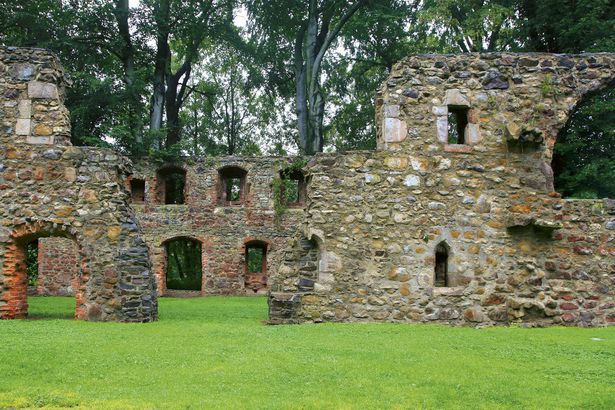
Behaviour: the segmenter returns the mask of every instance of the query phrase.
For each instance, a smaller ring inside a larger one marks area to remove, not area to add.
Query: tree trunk
[[[152,104],[150,120],[150,130],[154,132],[160,131],[162,124],[164,108],[165,92],[165,75],[167,71],[170,60],[170,48],[168,43],[169,31],[169,24],[170,7],[169,0],[159,0],[155,8],[155,19],[157,27],[157,52],[156,50],[153,84]]]

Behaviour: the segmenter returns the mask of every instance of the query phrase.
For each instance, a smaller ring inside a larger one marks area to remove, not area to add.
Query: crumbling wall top
[[[615,53],[600,53],[575,55],[540,53],[472,53],[455,55],[414,55],[406,58],[395,65],[389,77],[378,91],[376,117],[378,149],[468,153],[474,152],[503,153],[507,151],[507,143],[532,143],[544,154],[543,159],[550,160],[557,133],[564,125],[571,111],[584,96],[610,85],[615,79]]]
[[[33,48],[0,47],[0,101],[3,111],[0,138],[3,143],[11,144],[18,143],[41,144],[70,145],[70,123],[68,110],[63,104],[65,89],[68,83],[61,65],[57,56],[48,50]]]

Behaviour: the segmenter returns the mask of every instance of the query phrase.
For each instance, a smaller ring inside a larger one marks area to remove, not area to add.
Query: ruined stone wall
[[[274,274],[280,262],[281,253],[295,233],[302,218],[302,207],[289,207],[281,214],[276,214],[272,192],[274,179],[280,178],[280,172],[298,159],[282,157],[218,157],[214,158],[190,159],[178,164],[157,164],[142,162],[136,163],[131,179],[145,181],[145,203],[132,203],[150,251],[159,294],[178,294],[166,290],[166,259],[165,242],[174,238],[194,238],[202,243],[202,266],[203,280],[200,294],[251,295],[264,293],[268,290],[267,281],[269,276]],[[160,195],[159,171],[173,166],[186,171],[185,198],[184,204],[164,204]],[[219,170],[234,168],[245,170],[244,197],[239,204],[223,204],[220,200],[221,179]],[[245,246],[252,241],[258,241],[266,245],[266,271],[261,275],[246,275]]]
[[[80,262],[78,247],[74,240],[60,237],[48,237],[38,239],[38,281],[35,294],[47,296],[71,296],[75,295],[75,288],[79,285],[76,281],[79,276]]]
[[[72,239],[79,249],[79,274],[74,280],[74,290],[77,298],[75,318],[91,320],[149,321],[157,319],[157,307],[154,278],[151,273],[147,247],[141,238],[134,213],[128,204],[128,195],[123,186],[131,166],[130,162],[108,150],[70,146],[69,138],[70,132],[68,114],[63,102],[65,79],[57,57],[45,50],[1,47],[0,53],[0,205],[0,315],[2,319],[22,318],[27,315],[27,279],[25,261],[26,244],[40,237],[60,237]]]
[[[272,283],[270,298],[270,323],[292,323],[310,321],[361,321],[438,322],[481,325],[521,322],[533,325],[566,324],[589,326],[615,323],[615,208],[611,200],[583,201],[563,200],[554,192],[550,163],[553,145],[570,112],[584,95],[613,83],[615,75],[615,55],[605,54],[574,56],[543,54],[414,55],[397,64],[376,98],[379,151],[316,156],[310,164],[306,212],[301,234],[294,239]],[[449,122],[454,111],[462,111],[466,117],[463,143],[450,139]],[[446,248],[447,286],[436,286],[435,275],[439,249]]]

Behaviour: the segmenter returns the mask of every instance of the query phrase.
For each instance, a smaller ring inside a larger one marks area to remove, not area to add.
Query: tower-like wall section
[[[73,279],[76,302],[75,318],[89,320],[148,321],[157,319],[156,289],[146,248],[123,184],[131,169],[130,162],[109,150],[70,146],[70,123],[67,110],[63,104],[65,77],[57,57],[48,51],[37,49],[0,47],[0,267],[0,319],[26,318],[28,307],[27,300],[26,245],[39,238],[60,237],[72,241],[78,250],[78,271]],[[66,262],[74,267],[75,261],[71,260]]]
[[[589,326],[615,324],[615,202],[611,200],[564,200],[554,191],[550,160],[557,135],[577,103],[592,92],[611,85],[615,76],[615,55],[504,54],[434,55],[411,56],[397,64],[376,97],[378,151],[317,155],[308,166],[309,181],[304,226],[286,253],[272,284],[269,303],[271,323],[348,321],[441,322],[456,324],[487,325],[520,322],[532,325],[559,324]],[[445,271],[446,283],[436,281],[436,271]]]

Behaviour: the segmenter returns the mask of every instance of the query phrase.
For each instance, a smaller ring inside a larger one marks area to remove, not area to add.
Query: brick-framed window
[[[226,167],[219,170],[218,197],[218,203],[223,206],[231,206],[240,205],[246,200],[246,183],[247,171],[239,167],[232,166],[230,167]]]
[[[185,203],[186,171],[180,167],[174,166],[168,166],[158,170],[157,175],[157,188],[156,192],[157,196],[157,200],[158,204],[176,205]]]
[[[143,204],[145,201],[145,181],[142,179],[130,179],[131,202],[134,204]]]
[[[282,194],[287,200],[287,207],[300,207],[305,204],[306,194],[306,180],[304,174],[299,170],[286,170],[288,169],[280,171],[280,178],[285,181],[282,187],[283,191]]]

